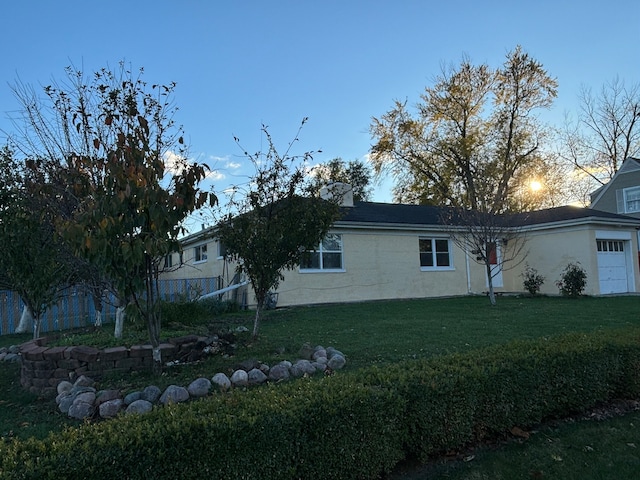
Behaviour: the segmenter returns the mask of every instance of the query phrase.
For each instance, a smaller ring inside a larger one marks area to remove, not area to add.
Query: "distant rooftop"
[[[352,223],[402,225],[445,225],[444,218],[454,218],[453,225],[463,223],[455,220],[455,209],[448,207],[368,202],[356,202],[353,207],[344,208],[345,215],[340,219],[340,223]],[[507,215],[502,216],[509,225],[520,227],[587,219],[613,221],[617,220],[623,223],[635,223],[640,225],[640,220],[628,216],[586,208],[571,206],[562,206],[553,208]]]

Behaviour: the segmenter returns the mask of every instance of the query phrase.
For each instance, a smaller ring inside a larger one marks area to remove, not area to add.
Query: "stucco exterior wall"
[[[568,264],[579,262],[588,272],[597,271],[597,262],[595,248],[595,235],[587,226],[571,229],[534,231],[525,233],[525,243],[521,257],[521,261],[514,261],[513,264],[517,266],[504,272],[505,286],[507,290],[516,292],[525,291],[522,276],[527,264],[537,270],[539,274],[546,277],[540,293],[545,294],[559,294],[558,289],[555,284]],[[587,279],[587,289],[591,289],[595,286],[593,280],[590,274]],[[590,294],[597,293],[590,290]]]
[[[339,271],[306,271],[299,268],[284,272],[284,278],[278,289],[278,306],[349,302],[373,300],[449,296],[486,293],[488,288],[484,265],[478,263],[450,240],[452,267],[435,270],[420,268],[419,238],[447,238],[447,234],[437,230],[360,228],[343,227],[332,230],[342,236],[343,269]],[[519,258],[507,264],[502,274],[502,286],[494,286],[497,293],[525,292],[522,274],[527,263],[546,278],[540,293],[554,295],[559,293],[556,282],[568,264],[579,262],[587,272],[586,295],[600,295],[596,238],[604,233],[613,238],[626,238],[633,291],[639,291],[640,283],[637,254],[638,242],[635,230],[631,227],[617,228],[609,225],[585,224],[556,228],[534,228],[524,234],[526,241]],[[235,273],[235,265],[218,256],[218,245],[215,239],[201,240],[185,246],[182,267],[163,274],[163,278],[189,278],[223,276],[225,286],[230,284]],[[207,261],[194,263],[194,248],[207,242]],[[504,247],[507,257],[518,242],[511,242]],[[250,291],[246,298],[250,307],[256,305],[253,295]]]
[[[423,271],[420,266],[419,237],[430,237],[447,238],[442,233],[413,231],[401,232],[361,231],[335,230],[342,235],[343,249],[343,272],[306,272],[298,268],[292,271],[285,272],[285,277],[278,290],[278,306],[286,305],[357,301],[400,298],[430,297],[468,294],[467,266],[464,253],[451,242],[453,268],[433,271]]]
[[[537,270],[539,274],[544,276],[545,280],[540,293],[545,294],[556,294],[560,293],[555,283],[560,279],[563,271],[569,263],[580,263],[587,273],[587,284],[584,293],[588,295],[599,295],[600,291],[598,271],[598,262],[596,245],[597,233],[601,234],[602,238],[621,236],[628,236],[629,267],[633,269],[632,276],[636,292],[640,285],[638,263],[635,253],[638,249],[637,238],[634,231],[627,229],[618,229],[608,226],[584,225],[559,229],[549,229],[526,232],[526,244],[523,255],[524,261],[520,262],[516,268],[504,272],[505,290],[510,291],[524,291],[522,275],[527,264]]]
[[[225,285],[232,279],[235,272],[235,266],[230,266],[225,263],[222,257],[218,256],[219,248],[218,242],[214,239],[209,238],[200,240],[194,243],[185,245],[182,254],[182,260],[183,264],[178,268],[179,264],[179,253],[173,253],[173,267],[162,273],[162,279],[176,279],[214,277],[222,276],[225,281]],[[207,260],[203,261],[195,261],[195,249],[206,245]]]

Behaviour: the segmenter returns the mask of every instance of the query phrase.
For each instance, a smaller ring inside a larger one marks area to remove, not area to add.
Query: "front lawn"
[[[381,364],[413,358],[464,351],[507,342],[517,339],[529,339],[571,332],[587,332],[603,329],[640,325],[640,296],[595,298],[589,297],[574,299],[555,297],[501,297],[493,308],[486,297],[471,297],[359,303],[324,306],[299,307],[271,312],[262,324],[260,344],[267,350],[282,347],[295,351],[304,342],[336,346],[348,355],[350,368],[358,368],[376,363]]]
[[[303,343],[336,347],[348,356],[347,370],[352,371],[374,364],[381,366],[403,360],[470,350],[520,339],[547,337],[569,332],[585,332],[640,325],[640,298],[632,296],[570,299],[554,297],[501,297],[493,308],[485,297],[389,301],[337,305],[288,308],[267,312],[257,341],[250,342],[247,334],[239,334],[236,355],[230,358],[214,357],[200,363],[169,368],[159,378],[148,374],[105,379],[100,388],[138,389],[152,383],[162,387],[172,383],[183,384],[201,375],[209,377],[243,360],[255,358],[271,365],[282,359],[293,360]],[[73,423],[56,412],[53,401],[41,399],[23,392],[19,384],[19,369],[14,365],[1,364],[0,387],[3,392],[0,411],[0,434],[4,437],[42,437]],[[239,312],[193,321],[183,318],[178,322],[170,318],[165,321],[165,333],[169,335],[173,329],[181,334],[190,327],[199,332],[208,329],[234,330],[239,324],[251,328],[253,312]],[[22,341],[25,337],[0,337],[0,347]],[[462,476],[454,478],[521,478],[516,476],[497,477],[488,473],[480,476]],[[81,343],[90,343],[91,336],[85,334]],[[113,327],[107,324],[104,328],[108,331]],[[127,324],[125,331],[134,327]],[[637,430],[632,430],[631,435],[637,435]]]

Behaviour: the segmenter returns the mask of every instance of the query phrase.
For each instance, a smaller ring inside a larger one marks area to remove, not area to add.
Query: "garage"
[[[626,293],[630,291],[628,279],[628,269],[627,262],[630,257],[628,254],[628,243],[622,240],[613,240],[597,239],[597,256],[600,294]]]

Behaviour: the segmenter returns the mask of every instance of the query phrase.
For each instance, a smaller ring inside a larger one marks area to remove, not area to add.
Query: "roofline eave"
[[[516,225],[512,226],[513,229],[522,231],[541,230],[553,228],[601,224],[618,227],[629,227],[640,229],[640,220],[630,220],[612,219],[595,216],[591,216],[581,218],[532,224]],[[369,222],[339,221],[334,223],[335,228],[373,229],[378,230],[402,230],[406,231],[415,230],[439,230],[443,231],[460,230],[464,230],[465,226],[461,225],[420,224]],[[510,228],[506,226],[503,228]]]

